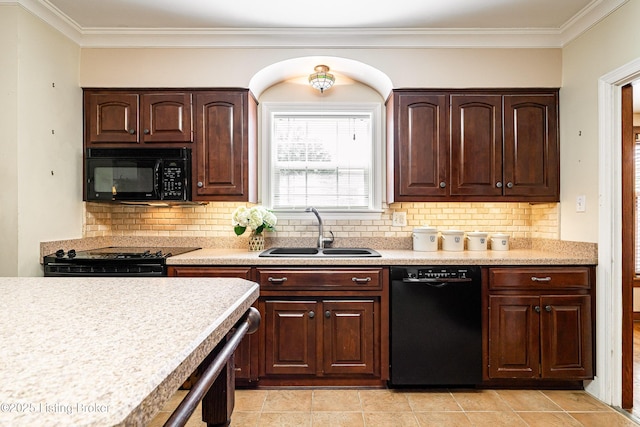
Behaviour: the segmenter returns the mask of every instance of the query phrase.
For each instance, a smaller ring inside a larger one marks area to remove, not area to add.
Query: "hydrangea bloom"
[[[270,211],[261,206],[256,206],[249,208],[242,206],[235,210],[232,216],[232,223],[236,235],[242,235],[248,227],[255,233],[260,234],[263,230],[274,231],[277,220],[276,216]]]

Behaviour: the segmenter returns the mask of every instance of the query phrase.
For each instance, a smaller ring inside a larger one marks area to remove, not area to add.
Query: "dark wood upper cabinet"
[[[196,127],[195,132],[194,173],[193,200],[201,201],[218,200],[241,201],[257,201],[257,155],[257,135],[256,128],[257,104],[247,90],[214,90],[195,93],[194,105]]]
[[[141,120],[142,138],[145,143],[162,142],[174,142],[189,143],[193,140],[192,133],[191,93],[159,93],[155,94],[143,94],[141,97]]]
[[[387,199],[389,203],[396,201],[502,201],[559,202],[558,89],[519,89],[411,90],[395,90],[387,103],[388,137]]]
[[[137,144],[162,143],[183,145],[191,143],[193,138],[192,133],[191,92],[161,91],[148,92],[140,91],[120,91],[87,89],[84,94],[85,124],[85,143],[86,147],[95,146],[111,146]]]
[[[392,133],[388,139],[388,143],[396,142],[393,146],[393,168],[388,175],[395,177],[389,184],[389,196],[392,201],[409,201],[416,200],[422,197],[441,197],[447,194],[446,184],[447,180],[449,149],[448,151],[447,100],[446,95],[430,94],[422,94],[418,92],[394,93],[393,98],[394,109],[393,114],[394,126],[391,127]]]
[[[451,124],[450,195],[475,196],[502,196],[503,169],[502,95],[473,95],[455,94],[450,97],[451,107]]]
[[[559,197],[559,157],[558,134],[558,100],[557,93],[549,94],[513,95],[504,95],[504,134],[505,138],[504,147],[504,165],[505,195],[510,196],[539,197],[555,200]]]
[[[99,92],[85,91],[84,96],[85,124],[85,142],[86,146],[104,143],[131,143],[135,144],[139,142],[138,121],[138,109],[139,95],[135,93],[115,93],[109,92],[105,93]]]

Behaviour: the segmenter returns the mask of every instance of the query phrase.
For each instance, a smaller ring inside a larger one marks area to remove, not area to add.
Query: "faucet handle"
[[[330,238],[324,237],[322,237],[322,240],[324,244],[323,246],[327,244],[331,245],[334,241],[334,235],[332,231],[330,230],[328,231],[331,236]]]

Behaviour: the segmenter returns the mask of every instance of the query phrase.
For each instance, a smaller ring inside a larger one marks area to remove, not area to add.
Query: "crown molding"
[[[373,29],[351,28],[279,28],[228,29],[212,28],[190,29],[100,28],[83,28],[45,0],[0,0],[0,5],[18,5],[40,18],[82,47],[89,48],[271,48],[361,48],[368,49],[385,48],[561,48],[596,24],[629,0],[600,0],[592,3],[560,28],[554,29],[423,29],[417,28],[405,29],[391,28]]]

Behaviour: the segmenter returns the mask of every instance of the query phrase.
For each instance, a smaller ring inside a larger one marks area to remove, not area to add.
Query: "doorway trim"
[[[621,164],[622,160],[621,99],[621,87],[640,77],[640,57],[601,77],[598,83],[599,159],[599,214],[597,286],[596,291],[597,304],[596,313],[596,371],[597,375],[593,382],[586,385],[586,390],[604,402],[617,407],[621,407],[622,399],[622,317],[623,308],[622,287],[622,191]]]

